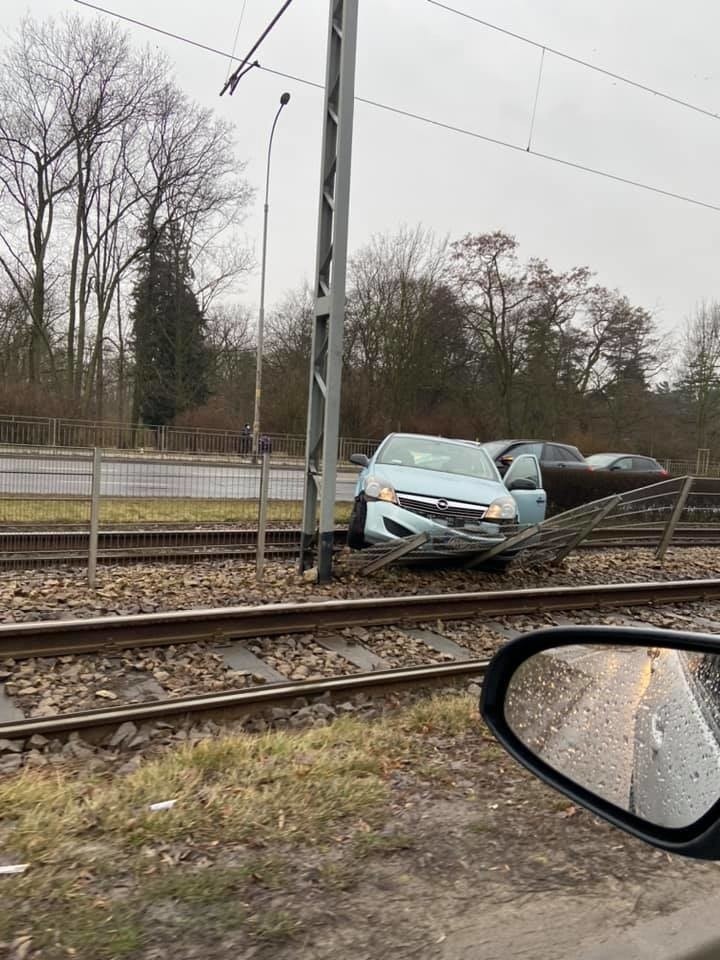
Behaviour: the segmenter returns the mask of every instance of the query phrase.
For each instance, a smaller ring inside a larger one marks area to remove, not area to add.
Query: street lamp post
[[[264,331],[264,314],[267,244],[269,200],[270,168],[272,146],[275,129],[281,112],[290,100],[290,95],[287,91],[281,95],[280,104],[272,125],[268,146],[265,195],[261,274],[260,302],[258,320],[255,393],[253,425],[253,460],[256,461],[259,453],[260,423],[260,412],[262,385],[262,362]]]

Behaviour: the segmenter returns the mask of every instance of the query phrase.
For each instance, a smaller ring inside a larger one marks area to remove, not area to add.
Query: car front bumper
[[[449,551],[460,549],[489,549],[505,541],[506,537],[499,524],[481,521],[473,524],[471,528],[450,526],[434,521],[391,503],[383,501],[366,501],[366,515],[364,529],[364,538],[368,544],[386,543],[426,532],[431,539],[417,550],[423,553],[436,552],[444,546]]]

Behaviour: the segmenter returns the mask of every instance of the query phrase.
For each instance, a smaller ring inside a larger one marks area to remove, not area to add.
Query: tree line
[[[519,436],[564,439],[587,452],[610,448],[679,457],[693,456],[698,446],[713,447],[718,438],[716,413],[720,412],[720,305],[700,305],[675,343],[661,332],[654,316],[619,292],[601,285],[586,266],[558,272],[544,259],[521,260],[517,239],[500,231],[472,234],[455,241],[440,241],[420,226],[374,238],[351,258],[349,269],[342,408],[343,434],[379,437],[392,430],[422,431],[482,439]],[[305,366],[311,328],[312,298],[306,289],[292,293],[271,318],[267,365],[272,369],[274,429],[303,430]]]
[[[253,408],[255,321],[238,300],[240,287],[255,265],[238,232],[252,196],[232,127],[188,98],[178,86],[167,61],[156,50],[135,48],[124,31],[109,21],[68,17],[40,22],[27,18],[0,52],[0,413],[125,419],[140,423],[239,429]],[[720,410],[720,305],[700,304],[674,343],[663,337],[651,312],[601,284],[586,265],[559,272],[542,258],[522,259],[517,239],[501,231],[472,233],[449,241],[418,225],[373,238],[351,257],[348,277],[341,432],[373,438],[398,429],[483,438],[524,435],[569,440],[587,451],[612,447],[680,457],[716,445]],[[287,294],[268,316],[263,399],[263,430],[304,433],[313,297],[305,284]]]
[[[243,176],[231,127],[208,110],[193,103],[177,85],[168,61],[155,50],[133,48],[126,32],[102,17],[89,22],[77,16],[39,22],[27,17],[0,53],[0,366],[2,406],[96,417],[133,410],[135,416],[166,417],[205,401],[205,390],[197,391],[183,360],[209,368],[212,306],[251,267],[251,258],[240,242],[236,231],[252,193]]]

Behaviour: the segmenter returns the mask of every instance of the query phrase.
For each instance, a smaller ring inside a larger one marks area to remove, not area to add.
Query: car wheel
[[[366,505],[364,500],[357,498],[352,509],[349,521],[347,537],[347,544],[352,549],[362,549],[365,545],[364,532],[366,516]]]

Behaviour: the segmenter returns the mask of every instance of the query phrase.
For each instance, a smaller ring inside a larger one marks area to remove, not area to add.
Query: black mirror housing
[[[369,458],[365,454],[359,453],[352,453],[349,458],[350,462],[356,465],[363,467],[367,467],[369,464]]]
[[[658,848],[677,854],[698,859],[720,860],[720,793],[693,822],[682,826],[666,826],[631,811],[635,806],[625,809],[609,801],[548,762],[517,735],[507,719],[508,696],[511,684],[521,668],[538,655],[567,648],[579,655],[599,656],[606,648],[644,648],[648,655],[647,670],[654,670],[655,658],[668,654],[720,656],[720,639],[713,636],[656,629],[642,629],[618,627],[558,627],[533,632],[508,643],[493,657],[486,674],[480,704],[482,716],[490,729],[512,756],[541,780],[608,822]],[[572,731],[580,740],[580,755],[587,743],[595,746],[601,764],[604,755],[597,741],[598,733],[588,721],[586,732],[573,726]],[[622,738],[628,739],[629,731],[620,727],[626,720],[618,709],[616,716],[609,707],[603,716],[607,726],[615,726]],[[567,710],[567,699],[561,709]],[[543,720],[547,720],[547,704]],[[558,717],[565,718],[558,708]]]
[[[528,478],[518,477],[510,482],[507,487],[508,490],[519,490],[532,491],[538,489],[537,484]]]

